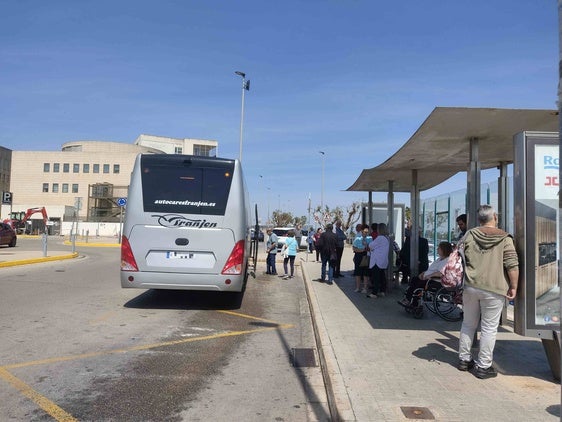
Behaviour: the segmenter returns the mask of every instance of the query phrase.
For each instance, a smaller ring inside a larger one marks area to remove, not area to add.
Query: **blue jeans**
[[[329,259],[330,255],[328,254],[321,254],[321,276],[322,280],[326,280],[326,265],[328,262],[328,280],[326,281],[331,281],[333,280],[334,270],[334,264],[336,264]]]
[[[277,274],[275,262],[276,262],[276,253],[269,253],[267,257],[266,262],[267,267],[266,272],[272,274]]]

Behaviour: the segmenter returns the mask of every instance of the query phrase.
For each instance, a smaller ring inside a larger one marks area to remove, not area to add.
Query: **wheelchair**
[[[409,306],[404,306],[407,312],[412,314],[417,320],[423,317],[425,308],[447,321],[455,322],[462,320],[463,316],[462,303],[462,287],[450,289],[442,286],[440,282],[436,280],[428,280],[424,288],[419,288],[414,291]]]

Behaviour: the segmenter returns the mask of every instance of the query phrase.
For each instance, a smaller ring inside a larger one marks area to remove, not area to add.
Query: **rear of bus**
[[[200,290],[230,292],[244,292],[247,277],[249,248],[249,219],[248,196],[239,160],[183,155],[155,154],[142,154],[137,157],[131,177],[122,239],[121,258],[121,287],[126,288]]]

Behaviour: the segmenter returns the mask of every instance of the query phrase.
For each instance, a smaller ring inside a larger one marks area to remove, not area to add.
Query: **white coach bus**
[[[251,250],[249,198],[240,162],[232,159],[183,155],[157,154],[141,154],[136,159],[130,181],[122,239],[121,256],[121,284],[123,288],[198,290],[230,292],[241,298],[245,290],[249,272],[253,270],[248,264]]]

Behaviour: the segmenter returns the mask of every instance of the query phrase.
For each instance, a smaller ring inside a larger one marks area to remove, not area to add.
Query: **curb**
[[[311,282],[310,277],[304,265],[301,264],[301,270],[305,284],[310,309],[313,328],[315,335],[321,369],[326,389],[329,410],[333,421],[356,421],[355,416],[336,357],[320,310],[317,297]]]
[[[34,258],[4,262],[0,262],[0,268],[31,264],[46,262],[62,260],[77,258],[79,253],[76,252],[66,255],[51,256],[36,258]]]

